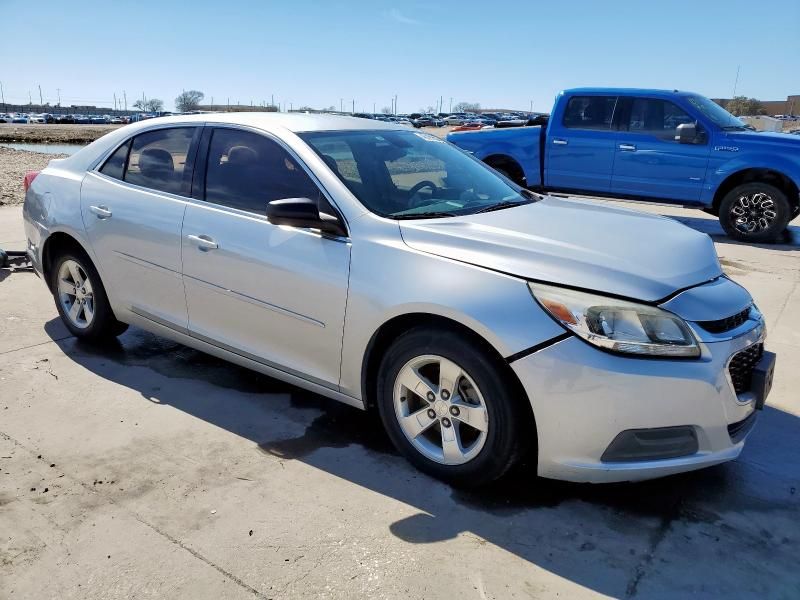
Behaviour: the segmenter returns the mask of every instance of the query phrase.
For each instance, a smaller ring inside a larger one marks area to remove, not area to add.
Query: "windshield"
[[[688,102],[690,103],[718,126],[722,128],[747,128],[743,122],[716,103],[706,97],[693,95],[687,97]]]
[[[317,153],[366,208],[382,216],[398,219],[429,218],[470,214],[496,207],[501,208],[533,201],[535,197],[502,177],[479,161],[433,135],[410,131],[379,131],[353,131],[309,132],[299,134]]]

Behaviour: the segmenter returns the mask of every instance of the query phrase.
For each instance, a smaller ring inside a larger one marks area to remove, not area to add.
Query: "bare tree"
[[[390,107],[384,107],[381,109],[381,113],[384,114],[391,114],[392,110]]]
[[[480,110],[480,103],[460,102],[453,106],[453,112],[476,112]]]
[[[187,112],[198,109],[202,100],[204,99],[204,93],[197,90],[189,90],[181,93],[175,100],[175,108],[180,112]]]
[[[163,101],[159,99],[155,98],[143,100],[137,100],[133,105],[134,108],[137,108],[145,112],[158,112],[163,111],[164,105]]]

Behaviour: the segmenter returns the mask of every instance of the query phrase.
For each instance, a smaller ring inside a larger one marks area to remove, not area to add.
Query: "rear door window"
[[[563,124],[565,128],[592,130],[608,130],[612,128],[618,98],[614,96],[574,96],[569,99],[563,118]]]
[[[191,188],[191,169],[190,152],[194,135],[198,128],[194,127],[181,127],[177,128],[160,129],[140,134],[134,137],[123,181],[144,187],[160,191],[188,196]]]
[[[275,142],[262,135],[237,129],[217,128],[213,132],[210,142],[205,182],[205,201],[262,215],[266,213],[267,204],[272,200],[288,198],[308,198],[319,201],[320,190],[302,168],[285,149]]]
[[[125,168],[127,161],[131,141],[129,140],[122,145],[106,160],[105,164],[101,167],[100,172],[110,177],[120,180],[123,180]]]

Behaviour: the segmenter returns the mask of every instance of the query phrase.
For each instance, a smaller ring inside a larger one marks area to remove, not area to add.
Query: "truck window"
[[[628,126],[629,132],[651,135],[664,140],[675,141],[678,125],[686,123],[692,123],[696,121],[680,108],[671,102],[663,100],[640,98],[635,98],[632,104]]]
[[[574,96],[568,101],[563,120],[563,125],[568,128],[595,130],[611,130],[614,114],[617,103],[617,97],[607,96]]]

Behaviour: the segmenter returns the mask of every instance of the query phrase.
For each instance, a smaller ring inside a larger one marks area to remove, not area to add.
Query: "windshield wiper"
[[[534,200],[519,200],[515,201],[503,201],[483,208],[475,212],[474,214],[477,214],[495,211],[518,206],[532,203]]]
[[[425,219],[430,218],[452,217],[460,215],[456,213],[444,211],[434,211],[432,212],[404,214],[393,214],[389,216],[392,218],[398,220]]]

